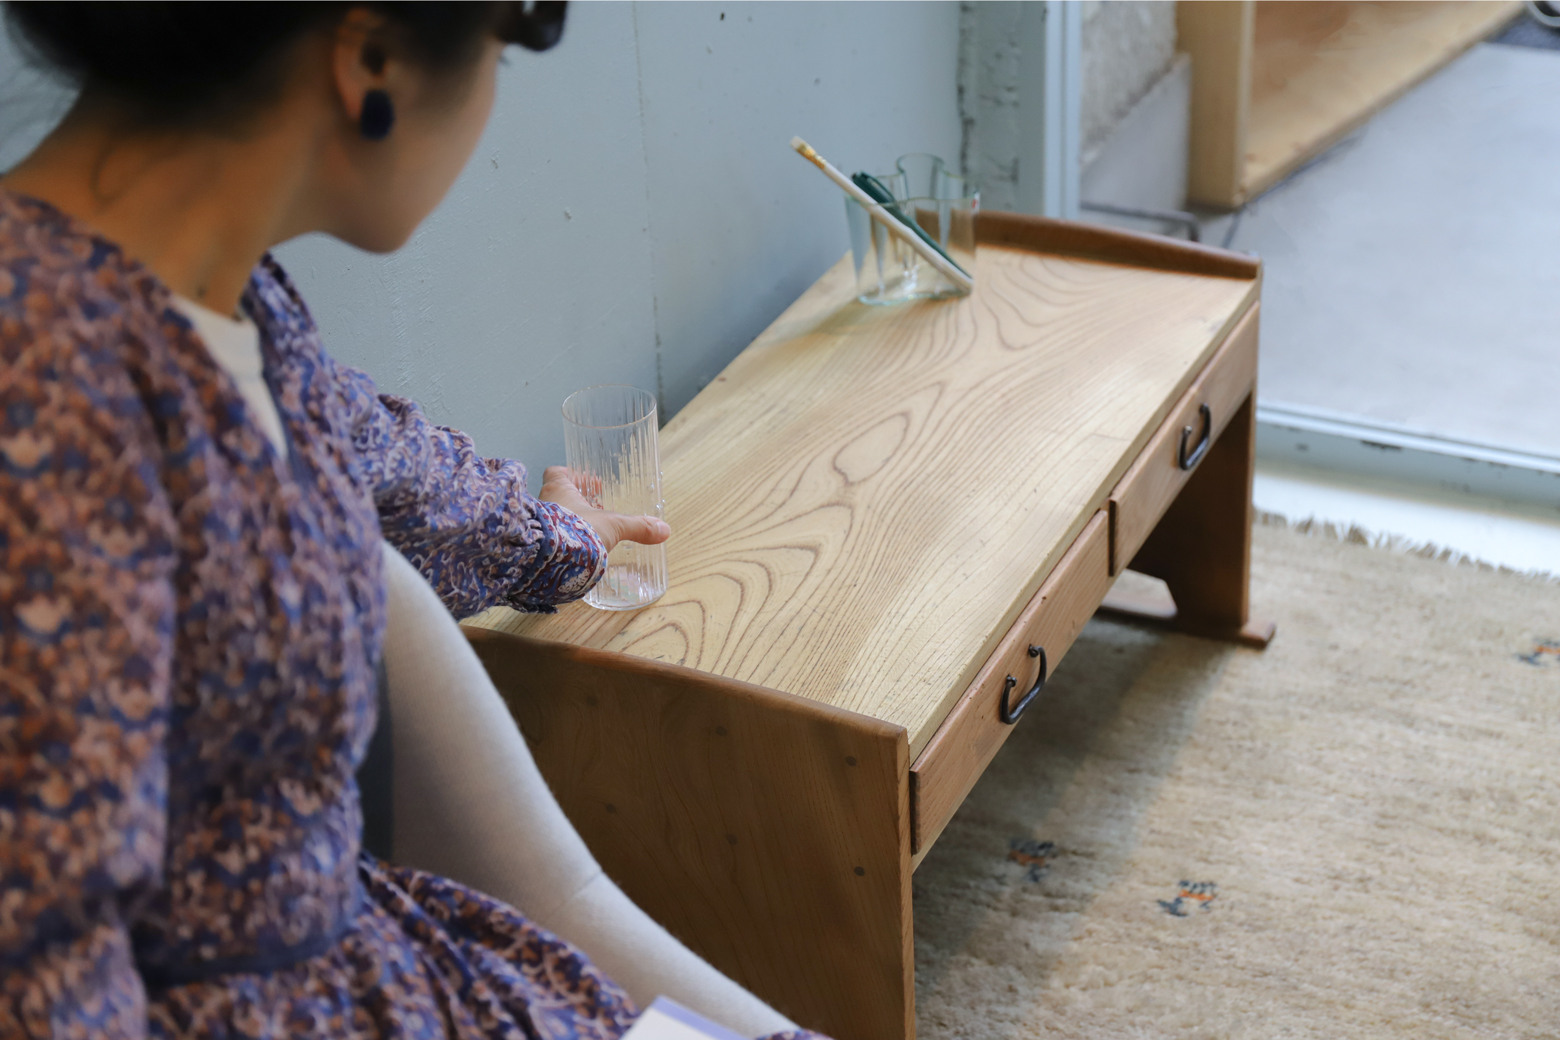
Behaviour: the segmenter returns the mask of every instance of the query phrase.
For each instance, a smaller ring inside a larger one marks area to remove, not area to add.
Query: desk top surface
[[[993,648],[1258,291],[1258,280],[1154,270],[983,245],[977,255],[977,289],[966,299],[873,308],[856,302],[849,258],[827,272],[662,430],[670,588],[660,601],[639,611],[612,614],[575,603],[550,616],[526,616],[498,607],[467,623],[675,663],[803,696],[903,725],[917,755]]]

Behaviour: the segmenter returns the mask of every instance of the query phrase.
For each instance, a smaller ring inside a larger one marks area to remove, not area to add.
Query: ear
[[[360,118],[365,93],[374,89],[385,89],[387,84],[388,50],[385,43],[386,18],[365,8],[355,7],[350,9],[335,30],[332,48],[332,74],[339,101],[348,120],[355,122]]]

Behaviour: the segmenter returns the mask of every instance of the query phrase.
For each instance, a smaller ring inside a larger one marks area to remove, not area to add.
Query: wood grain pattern
[[[918,865],[1015,726],[1044,725],[1045,695],[1044,690],[1013,726],[1002,723],[998,705],[1008,675],[1019,681],[1015,698],[1033,685],[1038,673],[1037,661],[1026,653],[1031,644],[1044,648],[1050,670],[1055,670],[1112,585],[1108,570],[1109,524],[1107,511],[1101,510],[1088,524],[1036,594],[912,766],[911,785],[914,866]]]
[[[1474,44],[1494,32],[1520,12],[1518,0],[1221,0],[1180,4],[1177,8],[1178,44],[1192,55],[1193,77],[1188,196],[1194,201],[1220,208],[1237,208],[1352,132],[1375,113]]]
[[[1245,197],[1255,196],[1356,129],[1374,114],[1462,52],[1509,21],[1520,11],[1520,2],[1394,0],[1390,2],[1266,2],[1256,3],[1250,112],[1242,187]]]
[[[1212,359],[1191,385],[1110,496],[1110,576],[1116,576],[1133,558],[1194,472],[1180,469],[1179,454],[1183,430],[1188,426],[1201,435],[1200,405],[1208,404],[1213,422],[1211,436],[1217,441],[1244,401],[1254,392],[1257,373],[1260,306],[1254,304],[1230,333]]]
[[[1106,264],[986,245],[977,253],[977,289],[968,298],[874,309],[855,302],[848,260],[828,272],[663,430],[662,445],[671,586],[661,601],[638,612],[605,613],[577,604],[541,619],[492,610],[473,623],[543,638],[642,656],[807,697],[904,726],[918,755],[982,663],[1259,289],[1256,279],[1218,278]]]
[[[1215,207],[1235,207],[1244,201],[1243,184],[1250,107],[1255,5],[1249,0],[1207,0],[1176,4],[1178,46],[1192,57],[1192,94],[1189,149],[1188,192],[1192,201]]]
[[[647,660],[467,627],[467,634],[514,715],[552,791],[604,869],[638,905],[703,957],[799,1023],[842,1040],[903,1040],[914,1035],[907,745],[903,728],[799,698]]]

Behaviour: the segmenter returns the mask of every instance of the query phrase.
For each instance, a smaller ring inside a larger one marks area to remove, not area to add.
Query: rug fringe
[[[1311,517],[1295,520],[1278,513],[1255,509],[1255,520],[1260,525],[1285,529],[1309,536],[1362,545],[1397,553],[1425,558],[1460,566],[1560,585],[1560,573],[1536,569],[1522,570],[1490,562],[1449,547],[1443,547],[1431,542],[1420,542],[1398,534],[1372,532],[1353,523],[1347,526]]]

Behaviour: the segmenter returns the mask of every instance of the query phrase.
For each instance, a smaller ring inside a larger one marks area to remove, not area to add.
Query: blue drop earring
[[[394,123],[395,115],[389,95],[382,89],[371,89],[365,93],[360,113],[360,133],[366,139],[373,141],[383,140],[389,133]]]

